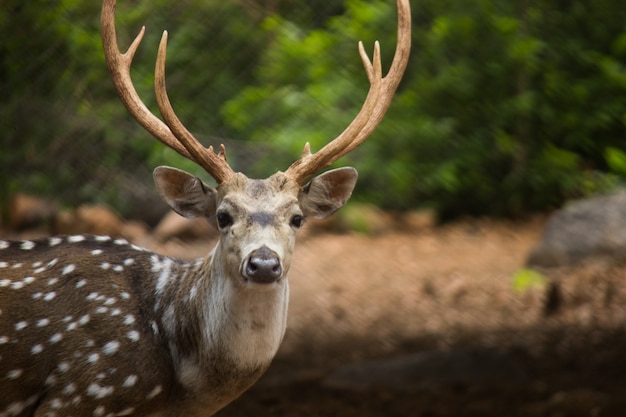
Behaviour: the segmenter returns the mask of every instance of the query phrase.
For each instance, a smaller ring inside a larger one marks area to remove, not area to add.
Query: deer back
[[[32,241],[0,242],[0,393],[0,415],[19,415],[19,411],[39,406],[61,415],[90,415],[94,413],[125,415],[139,411],[136,405],[144,403],[146,408],[157,409],[167,400],[163,395],[174,381],[174,370],[162,329],[162,323],[154,308],[156,297],[155,286],[162,271],[158,268],[168,259],[139,248],[121,239],[78,235]],[[188,269],[189,264],[170,260],[173,268]],[[106,407],[106,400],[115,398],[115,407]]]

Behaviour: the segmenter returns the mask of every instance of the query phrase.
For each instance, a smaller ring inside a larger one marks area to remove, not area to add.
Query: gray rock
[[[454,384],[470,385],[488,383],[525,383],[528,379],[527,374],[517,362],[509,355],[485,348],[451,350],[447,351],[432,351],[385,359],[367,361],[346,365],[336,370],[324,379],[323,384],[327,388],[354,390],[362,390],[378,388],[407,391],[436,386],[442,386]]]
[[[527,264],[531,266],[550,267],[573,265],[583,260],[595,257],[626,258],[626,190],[621,190],[613,194],[595,197],[571,203],[553,214],[546,225],[542,239],[536,247],[530,253]]]

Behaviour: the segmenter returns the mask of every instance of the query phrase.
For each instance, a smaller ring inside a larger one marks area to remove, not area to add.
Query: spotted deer
[[[217,182],[215,189],[182,170],[159,166],[154,172],[155,185],[166,202],[177,212],[189,218],[202,217],[215,224],[221,236],[214,249],[202,260],[185,261],[149,252],[122,239],[103,236],[78,235],[53,237],[39,240],[0,241],[0,416],[211,416],[251,386],[268,367],[285,333],[288,298],[288,274],[297,231],[307,217],[324,218],[336,211],[348,200],[358,177],[355,169],[347,167],[312,176],[362,143],[380,122],[390,103],[408,61],[410,45],[410,13],[408,0],[398,0],[398,42],[389,73],[383,78],[378,43],[370,60],[360,43],[359,50],[371,85],[362,109],[342,134],[314,154],[307,143],[301,156],[284,172],[278,172],[266,179],[250,179],[228,166],[223,145],[217,152],[200,144],[177,118],[167,97],[164,72],[167,36],[164,32],[158,51],[155,79],[156,97],[163,121],[151,113],[140,99],[130,79],[131,62],[144,34],[143,27],[125,54],[119,51],[114,21],[115,0],[103,0],[101,20],[105,56],[117,93],[132,116],[157,139],[204,168]]]

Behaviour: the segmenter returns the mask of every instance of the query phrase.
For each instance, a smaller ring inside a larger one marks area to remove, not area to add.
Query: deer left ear
[[[341,208],[349,199],[356,184],[358,175],[357,170],[351,167],[345,167],[328,171],[314,178],[307,184],[303,188],[298,197],[301,208],[305,216],[310,216],[314,218],[323,219],[331,215]]]
[[[153,173],[154,180],[158,191],[162,197],[174,211],[187,218],[208,217],[214,215],[216,208],[216,199],[217,191],[203,182],[198,178],[184,171],[178,169],[165,166],[160,166],[155,169]]]

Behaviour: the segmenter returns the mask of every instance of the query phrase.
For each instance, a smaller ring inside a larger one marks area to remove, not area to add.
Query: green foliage
[[[584,0],[561,4],[539,0],[525,3],[522,10],[518,2],[467,1],[455,0],[414,2],[413,51],[408,71],[385,121],[364,147],[347,158],[358,166],[361,177],[356,196],[384,207],[403,208],[432,205],[445,217],[463,214],[517,215],[560,205],[564,200],[606,188],[617,169],[615,153],[606,148],[624,149],[626,113],[624,59],[626,55],[626,11],[615,2]],[[354,40],[363,39],[370,46],[372,35],[380,36],[385,62],[389,62],[394,43],[395,11],[392,2],[349,0],[344,14],[330,19],[324,28],[306,33],[289,21],[273,16],[264,27],[274,35],[274,42],[266,50],[257,73],[258,83],[246,89],[222,108],[225,120],[244,135],[258,141],[271,141],[283,151],[269,164],[260,164],[263,175],[288,163],[306,139],[315,150],[340,132],[356,113],[367,88],[357,54],[353,50]]]
[[[6,201],[6,194],[18,190],[52,196],[68,203],[75,204],[85,201],[110,203],[126,214],[133,210],[135,190],[128,180],[134,178],[150,181],[149,171],[154,165],[166,163],[197,171],[196,167],[152,139],[127,113],[114,92],[103,57],[99,26],[100,2],[77,2],[73,0],[60,0],[52,7],[43,1],[25,2],[10,0],[3,6],[0,36],[5,40],[0,45],[0,88],[4,95],[0,103],[1,127],[3,132],[0,175],[1,201]],[[220,121],[219,108],[226,97],[233,95],[250,76],[250,71],[265,39],[248,36],[254,24],[253,18],[231,2],[188,0],[181,2],[140,0],[133,2],[118,2],[116,19],[120,47],[125,50],[144,23],[147,27],[146,35],[134,60],[132,73],[135,85],[146,104],[157,114],[153,91],[153,74],[157,48],[162,28],[170,29],[168,56],[168,92],[179,116],[193,131],[212,132],[215,136],[230,137],[230,129]],[[200,28],[198,18],[212,22]],[[188,19],[196,19],[196,25],[185,25]],[[220,20],[227,17],[227,26]]]
[[[512,283],[514,291],[518,294],[524,294],[531,290],[537,289],[541,290],[545,289],[548,281],[546,277],[542,274],[536,271],[531,269],[526,269],[524,268],[517,271],[514,275]]]
[[[366,143],[339,163],[356,165],[360,173],[355,199],[394,209],[433,207],[443,218],[467,214],[512,216],[558,206],[568,199],[614,187],[626,179],[626,9],[617,0],[517,1],[413,0],[413,48],[408,70],[384,122]],[[253,162],[235,145],[228,156],[236,168],[252,175],[264,177],[287,166],[298,156],[307,140],[315,151],[341,132],[358,112],[368,87],[355,43],[361,39],[370,52],[376,38],[381,42],[384,68],[389,68],[395,42],[396,12],[393,0],[363,0],[292,2],[225,2],[218,0],[138,0],[118,2],[117,27],[123,49],[144,23],[148,31],[132,67],[136,87],[148,106],[156,112],[152,90],[154,61],[161,29],[169,29],[168,90],[178,116],[208,145],[230,140],[249,141]],[[199,173],[198,169],[152,139],[129,117],[113,91],[101,51],[99,29],[99,2],[6,0],[0,13],[0,107],[2,136],[0,150],[0,203],[8,192],[19,190],[48,194],[72,204],[105,200],[126,214],[134,208],[129,177],[149,181],[149,171],[155,165],[170,164]]]

